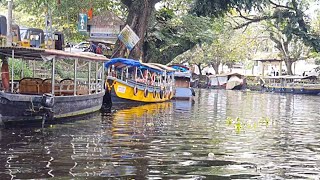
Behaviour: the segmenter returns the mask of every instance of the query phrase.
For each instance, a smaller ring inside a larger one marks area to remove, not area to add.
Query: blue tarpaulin
[[[189,70],[183,67],[175,65],[171,66],[171,67],[181,72],[188,72]]]
[[[137,67],[141,69],[146,69],[161,74],[164,72],[144,65],[140,63],[140,61],[132,59],[122,58],[114,58],[109,61],[105,63],[105,68],[109,68],[108,67],[118,63],[123,64],[127,66]]]
[[[141,65],[140,61],[131,59],[121,58],[114,58],[109,61],[105,63],[105,67],[108,68],[108,67],[117,63],[125,64],[126,65],[131,66],[140,67]]]

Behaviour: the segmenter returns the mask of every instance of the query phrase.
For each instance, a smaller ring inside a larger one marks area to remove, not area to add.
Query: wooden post
[[[105,79],[105,71],[104,62],[102,62],[102,67],[101,80],[101,87],[103,88],[104,87]],[[102,88],[102,90],[103,90],[103,89]]]
[[[78,59],[75,59],[74,62],[74,95],[76,95],[77,85],[77,69]]]
[[[96,77],[95,82],[95,91],[97,95],[98,92],[98,67],[99,65],[97,61],[96,64],[96,75],[95,79]]]
[[[279,63],[279,76],[283,75],[282,74],[282,59]]]
[[[14,81],[14,50],[12,50],[12,56],[11,71],[11,93],[13,93],[14,83],[13,85]]]
[[[52,65],[51,80],[51,85],[52,87],[51,86],[52,90],[51,91],[52,95],[55,95],[55,56],[52,60]]]
[[[261,61],[262,65],[262,78],[264,78],[264,65],[263,61]]]
[[[88,83],[89,89],[88,87],[89,91],[89,94],[91,94],[91,61],[89,61],[88,66],[89,66],[88,71]]]
[[[12,46],[12,12],[13,0],[7,0],[8,2],[8,8],[7,23],[7,46]]]

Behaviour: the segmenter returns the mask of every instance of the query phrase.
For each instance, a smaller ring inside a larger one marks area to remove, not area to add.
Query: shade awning
[[[18,47],[0,47],[0,56],[11,57],[12,57],[14,53],[14,57],[16,58],[28,60],[35,60],[42,61],[45,59],[42,57],[54,57],[58,60],[59,59],[78,59],[92,61],[102,62],[109,61],[109,59],[102,55],[87,52],[79,53],[65,52],[65,51],[49,49],[34,48]]]

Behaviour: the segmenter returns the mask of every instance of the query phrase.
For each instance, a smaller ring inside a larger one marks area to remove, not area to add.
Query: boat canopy
[[[287,75],[283,76],[272,76],[264,77],[264,79],[314,79],[318,77],[316,76],[298,76]]]
[[[105,68],[107,68],[113,65],[117,68],[122,68],[126,66],[137,67],[141,69],[145,69],[161,74],[163,73],[163,69],[160,68],[151,64],[145,63],[141,63],[140,61],[132,59],[122,58],[114,58],[109,61],[105,63]]]
[[[57,60],[60,59],[75,59],[88,60],[100,62],[104,62],[110,60],[104,56],[87,52],[81,53],[77,53],[67,52],[59,50],[48,49],[20,47],[0,47],[0,56],[2,55],[3,56],[10,57],[14,56],[14,58],[28,60],[35,60],[42,61],[51,60],[54,56]]]
[[[168,72],[173,72],[177,70],[173,68],[162,64],[156,63],[150,63],[148,64],[154,65],[162,69],[167,71]]]
[[[231,72],[229,73],[218,74],[215,76],[229,76],[227,77],[236,76],[240,76],[238,77],[244,76],[242,74],[234,72]]]
[[[178,72],[178,71],[174,73],[175,78],[176,77],[180,77],[191,78],[192,76],[190,72]]]
[[[170,65],[169,67],[174,68],[174,69],[179,71],[182,72],[188,72],[189,70],[190,69],[186,66],[178,64],[172,64],[174,65]]]

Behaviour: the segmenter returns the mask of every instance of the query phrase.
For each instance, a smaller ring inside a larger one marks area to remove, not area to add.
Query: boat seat
[[[64,96],[65,95],[73,95],[74,93],[74,81],[71,79],[64,79],[60,81],[60,87],[59,91],[60,95]]]
[[[89,88],[85,85],[78,85],[77,88],[77,95],[84,95],[89,94]]]
[[[66,96],[75,94],[74,93],[74,81],[71,79],[65,79],[60,81],[60,88],[59,92],[61,96]],[[76,86],[76,95],[84,95],[89,94],[89,90],[87,86],[85,85],[80,85],[80,84]]]
[[[42,82],[43,80],[39,78],[24,78],[19,81],[19,93],[24,94],[40,94],[40,87],[42,86]]]
[[[40,87],[40,91],[42,94],[47,93],[51,93],[52,91],[52,80],[50,79],[44,79],[42,82],[42,86]],[[58,91],[60,90],[59,81],[55,80],[55,95],[59,95],[59,92]]]

